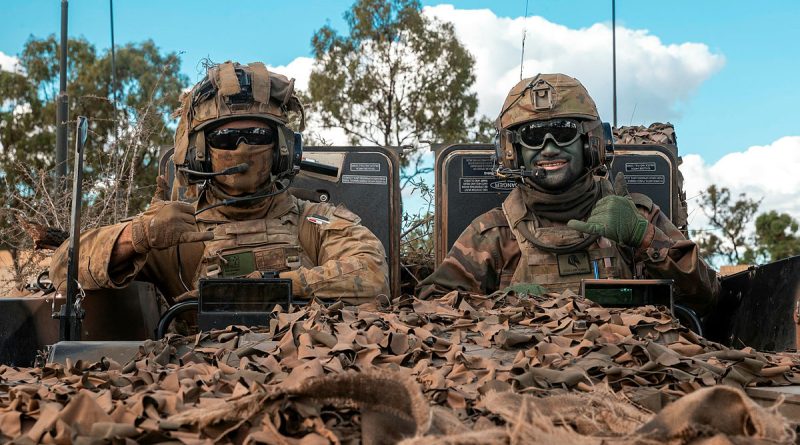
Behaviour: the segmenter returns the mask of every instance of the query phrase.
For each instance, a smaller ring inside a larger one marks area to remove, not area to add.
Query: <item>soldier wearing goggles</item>
[[[205,78],[182,96],[173,157],[177,175],[172,198],[157,193],[148,209],[128,222],[86,231],[81,237],[82,253],[79,268],[79,280],[84,289],[124,287],[134,279],[153,282],[169,302],[193,296],[200,278],[209,277],[259,277],[266,273],[291,280],[294,297],[305,298],[341,299],[355,303],[371,300],[378,294],[388,294],[388,269],[382,244],[370,230],[360,224],[360,218],[344,207],[301,200],[288,193],[288,185],[299,170],[303,150],[300,135],[289,128],[289,112],[300,114],[301,126],[304,119],[302,106],[294,93],[294,80],[268,71],[262,63],[242,64],[227,62],[210,68]],[[66,286],[66,243],[56,252],[50,274],[59,291]],[[194,201],[189,203],[177,200],[179,191]]]
[[[438,269],[418,286],[419,297],[428,298],[456,290],[485,294],[509,288],[557,292],[568,290],[579,292],[581,280],[587,278],[674,278],[679,300],[702,314],[713,306],[719,291],[715,273],[700,259],[697,246],[682,234],[648,197],[638,194],[628,194],[623,177],[619,175],[613,186],[605,177],[605,151],[611,128],[605,130],[592,99],[579,81],[563,74],[542,74],[521,81],[511,89],[496,120],[498,175],[517,178],[518,186],[499,207],[475,219],[460,236]]]

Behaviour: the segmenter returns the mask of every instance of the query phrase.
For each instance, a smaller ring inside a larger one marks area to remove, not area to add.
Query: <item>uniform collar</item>
[[[197,221],[205,223],[217,224],[226,223],[234,221],[243,221],[255,219],[277,219],[285,216],[291,213],[299,214],[297,199],[288,191],[273,196],[269,198],[261,204],[255,207],[229,207],[225,210],[221,207],[209,210],[198,216]],[[214,203],[216,199],[210,192],[206,191],[201,194],[200,198],[195,204],[195,210],[199,209]]]
[[[521,190],[518,188],[523,185],[518,185],[509,195],[502,204],[503,209],[512,228],[516,227],[516,225],[526,217],[528,213]]]

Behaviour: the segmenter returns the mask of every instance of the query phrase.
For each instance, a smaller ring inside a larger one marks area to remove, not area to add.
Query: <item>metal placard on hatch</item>
[[[613,180],[620,171],[624,176],[630,192],[641,193],[651,198],[668,218],[672,219],[673,213],[673,185],[676,163],[671,152],[658,145],[622,145],[615,147],[613,160],[609,177]]]
[[[436,230],[436,263],[440,263],[454,242],[472,220],[489,210],[500,205],[505,198],[517,185],[513,179],[499,178],[494,175],[493,146],[485,144],[462,144],[435,148],[436,212],[435,220]]]

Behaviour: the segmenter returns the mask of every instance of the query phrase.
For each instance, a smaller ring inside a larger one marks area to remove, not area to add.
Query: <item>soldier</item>
[[[521,81],[511,89],[496,121],[498,132],[497,154],[501,173],[518,177],[518,184],[501,206],[476,218],[460,236],[438,269],[418,286],[420,298],[428,298],[456,290],[487,294],[516,284],[531,283],[540,285],[549,291],[579,290],[581,278],[671,278],[675,280],[679,301],[703,313],[713,304],[719,292],[715,272],[700,259],[697,245],[685,237],[647,196],[634,193],[628,195],[622,174],[616,178],[615,187],[597,173],[604,168],[606,137],[594,102],[578,80],[562,74],[541,74]]]
[[[170,303],[183,294],[191,295],[199,278],[255,276],[264,271],[278,271],[281,278],[291,278],[295,297],[341,298],[354,303],[389,293],[387,265],[383,246],[371,231],[360,224],[360,218],[342,206],[303,201],[286,192],[290,179],[298,172],[301,153],[300,139],[287,126],[290,111],[300,113],[302,128],[303,108],[294,93],[294,80],[268,71],[262,63],[242,64],[227,62],[210,68],[205,78],[181,97],[174,157],[178,182],[182,186],[200,185],[195,204],[155,198],[147,210],[130,221],[87,231],[82,234],[79,282],[84,289],[121,288],[135,279],[154,283]],[[49,275],[62,293],[66,286],[67,248],[66,242],[56,252]]]

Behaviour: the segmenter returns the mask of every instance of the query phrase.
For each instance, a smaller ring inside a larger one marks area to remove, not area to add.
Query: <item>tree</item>
[[[711,230],[699,233],[696,238],[702,254],[707,258],[721,257],[731,264],[741,264],[753,256],[745,253],[754,249],[748,239],[747,227],[758,209],[760,202],[747,198],[744,193],[740,194],[738,199],[732,202],[729,189],[724,187],[719,189],[714,185],[710,185],[701,199],[700,206],[709,219]]]
[[[116,54],[117,81],[112,86],[110,51],[99,52],[85,39],[71,39],[68,43],[68,83],[70,127],[69,158],[74,148],[74,125],[76,116],[83,115],[90,118],[90,134],[85,153],[85,168],[83,228],[111,223],[143,209],[153,193],[161,148],[172,144],[171,111],[178,103],[178,97],[188,84],[188,79],[179,72],[180,59],[176,53],[163,54],[152,41],[118,47]],[[55,165],[56,102],[59,82],[59,45],[54,35],[44,39],[30,38],[19,56],[19,65],[14,72],[0,71],[0,219],[0,244],[13,252],[29,251],[32,243],[23,226],[26,221],[65,230],[69,227],[69,193],[53,187],[52,175]],[[28,253],[21,257],[13,254],[14,284],[20,285],[27,273],[37,266],[41,255]]]
[[[122,46],[116,50],[117,85],[111,85],[110,51],[99,53],[86,39],[70,39],[68,43],[68,73],[69,115],[72,120],[79,114],[90,118],[90,136],[86,151],[86,178],[91,182],[104,182],[107,187],[97,190],[103,194],[115,194],[115,199],[125,202],[122,213],[138,212],[149,199],[148,192],[153,190],[160,147],[172,144],[173,130],[169,127],[171,110],[178,104],[178,97],[188,84],[188,79],[179,72],[180,59],[176,53],[162,54],[153,41]],[[15,72],[0,72],[0,143],[2,147],[0,167],[5,183],[21,190],[35,187],[33,180],[14,166],[22,165],[30,169],[52,170],[55,166],[56,101],[59,77],[59,44],[52,35],[44,39],[30,38],[20,56],[20,68]],[[6,206],[11,205],[7,188],[0,191],[0,198]],[[120,100],[115,108],[114,97]]]
[[[422,15],[419,2],[415,0],[358,0],[345,15],[350,35],[341,36],[329,26],[322,27],[313,36],[312,45],[316,62],[310,78],[309,93],[314,108],[323,126],[343,129],[352,144],[373,144],[387,146],[406,146],[418,141],[463,141],[469,138],[469,130],[476,126],[477,95],[469,90],[476,79],[473,73],[474,59],[456,38],[452,25]]]
[[[764,262],[780,260],[800,253],[800,240],[797,233],[800,227],[797,221],[788,214],[771,211],[761,214],[755,219],[757,248],[748,253],[753,262],[760,260]]]

